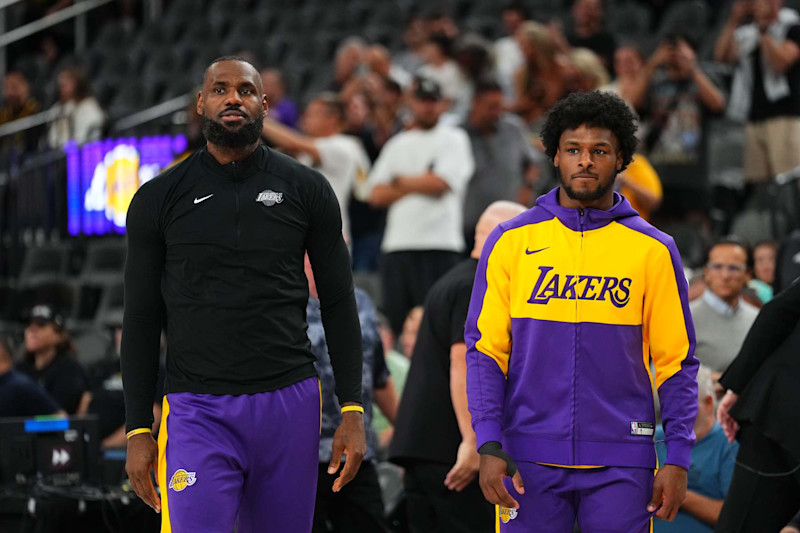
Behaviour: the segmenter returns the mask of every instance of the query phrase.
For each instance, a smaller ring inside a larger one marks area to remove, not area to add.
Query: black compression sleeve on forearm
[[[307,242],[307,248],[320,302],[322,320],[336,384],[336,394],[340,404],[348,402],[362,403],[361,390],[363,353],[360,327],[353,286],[349,252],[342,236],[341,216],[338,203],[332,189],[326,181],[318,183],[319,189],[313,192],[311,208],[311,225]]]
[[[361,335],[356,304],[353,292],[331,305],[321,304],[322,318],[336,384],[336,394],[340,404],[351,402],[362,403],[361,390],[363,356],[362,352]]]
[[[496,441],[488,441],[479,448],[479,454],[484,455],[490,455],[499,458],[506,462],[507,475],[511,477],[518,471],[517,466],[509,454],[504,451],[500,443]]]
[[[121,369],[126,410],[126,431],[142,428],[150,428],[153,422],[153,399],[155,394],[158,371],[162,302],[160,288],[164,259],[164,243],[157,226],[155,209],[140,192],[133,200],[128,211],[127,226],[128,244],[126,264],[124,297],[125,307],[121,352]]]

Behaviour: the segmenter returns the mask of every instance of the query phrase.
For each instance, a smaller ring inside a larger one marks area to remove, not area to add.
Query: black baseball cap
[[[27,314],[26,319],[26,323],[36,323],[40,325],[53,324],[59,328],[65,328],[65,318],[62,312],[52,305],[48,304],[38,304],[33,306]]]
[[[414,94],[416,98],[424,100],[440,100],[442,96],[440,85],[435,81],[429,78],[421,77],[416,77]]]

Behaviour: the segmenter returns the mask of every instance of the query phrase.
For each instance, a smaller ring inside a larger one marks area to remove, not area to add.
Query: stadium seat
[[[67,278],[69,267],[69,257],[70,249],[65,245],[47,245],[49,246],[31,247],[26,252],[18,279],[18,286],[23,287],[33,287],[45,283],[61,281]]]
[[[108,113],[112,120],[116,120],[124,117],[144,109],[153,104],[153,95],[161,86],[156,83],[163,83],[163,79],[158,80],[154,78],[148,79],[146,83],[140,79],[131,77],[123,82],[119,87],[108,108]]]
[[[652,20],[652,11],[643,5],[629,0],[618,5],[613,16],[606,16],[607,29],[612,33],[619,36],[634,37],[646,35],[650,32],[650,28]]]
[[[95,240],[88,245],[84,264],[78,278],[81,284],[108,284],[114,282],[121,282],[123,273],[126,255],[125,241],[121,238]]]
[[[112,339],[110,334],[105,328],[77,325],[73,327],[72,335],[72,339],[76,352],[75,356],[78,362],[86,369],[95,363],[103,359],[108,352],[112,344]]]
[[[121,316],[124,311],[124,284],[121,280],[114,283],[110,283],[105,286],[94,318],[94,321],[97,326],[108,324],[111,319],[116,319]]]

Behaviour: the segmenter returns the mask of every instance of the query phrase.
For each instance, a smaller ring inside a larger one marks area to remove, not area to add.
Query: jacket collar
[[[614,221],[625,218],[638,216],[638,212],[633,209],[628,200],[617,192],[613,193],[614,201],[613,206],[608,210],[601,210],[592,208],[580,209],[563,207],[558,203],[559,186],[548,193],[539,197],[536,201],[536,205],[547,211],[557,218],[565,226],[574,231],[581,231],[599,229]]]

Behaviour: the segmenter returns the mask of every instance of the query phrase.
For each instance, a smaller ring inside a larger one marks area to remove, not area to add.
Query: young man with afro
[[[499,531],[572,532],[576,519],[582,531],[649,532],[653,516],[671,521],[685,496],[697,405],[695,341],[681,261],[673,239],[645,222],[622,195],[614,192],[614,179],[630,162],[635,149],[636,120],[621,98],[607,93],[587,92],[569,94],[552,108],[542,133],[542,141],[560,176],[560,186],[537,200],[535,207],[495,228],[484,246],[475,279],[466,326],[468,403],[481,457],[480,484],[485,498],[498,506]],[[654,390],[660,397],[667,452],[665,465],[656,470]],[[653,377],[648,370],[651,358],[656,369]]]

